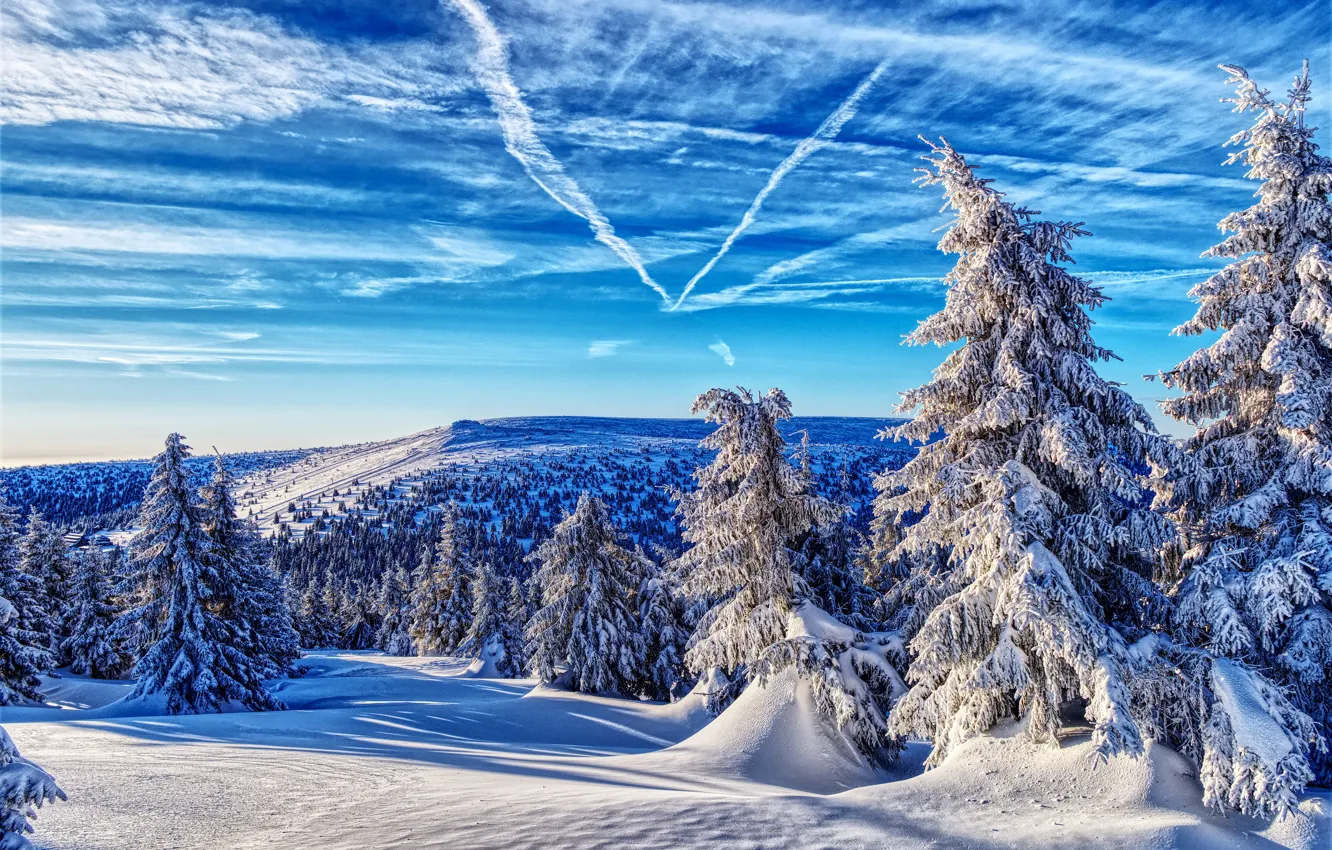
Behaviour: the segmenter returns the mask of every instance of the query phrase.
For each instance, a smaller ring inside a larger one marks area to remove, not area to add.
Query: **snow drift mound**
[[[1096,765],[1089,736],[1070,737],[1059,748],[1027,741],[1013,725],[963,743],[937,768],[907,780],[856,789],[837,797],[846,804],[873,809],[877,820],[901,829],[912,825],[933,832],[946,822],[949,840],[961,845],[1036,847],[1177,848],[1261,848],[1288,847],[1303,850],[1329,846],[1329,820],[1320,799],[1308,799],[1298,814],[1279,822],[1212,812],[1204,807],[1194,765],[1171,749],[1151,742],[1142,758],[1115,757]]]
[[[462,678],[505,679],[510,677],[502,669],[507,656],[504,646],[498,640],[492,639],[486,641],[478,655],[469,665],[466,669],[457,675]]]
[[[827,718],[818,713],[809,684],[791,668],[771,677],[764,685],[751,684],[730,707],[704,728],[682,742],[660,752],[639,757],[663,769],[699,776],[721,777],[778,786],[819,794],[834,793],[876,781],[879,775]],[[700,700],[692,694],[686,700]]]

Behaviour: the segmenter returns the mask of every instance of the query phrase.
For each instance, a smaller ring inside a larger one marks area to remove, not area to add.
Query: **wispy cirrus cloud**
[[[729,367],[733,367],[736,363],[736,359],[727,343],[719,339],[714,343],[709,345],[708,348],[722,358],[725,364]]]
[[[118,2],[102,4],[16,0],[5,3],[0,38],[7,61],[0,89],[0,123],[46,124],[58,121],[96,121],[192,129],[219,129],[244,121],[271,121],[357,95],[390,99],[418,90],[412,78],[426,67],[416,61],[421,54],[405,56],[333,45],[284,29],[274,18],[230,7],[176,7]],[[450,85],[447,76],[436,74],[428,78],[435,98],[460,90],[462,81]]]
[[[609,357],[617,355],[620,349],[633,343],[633,340],[595,340],[590,343],[587,350],[587,357],[593,359]]]

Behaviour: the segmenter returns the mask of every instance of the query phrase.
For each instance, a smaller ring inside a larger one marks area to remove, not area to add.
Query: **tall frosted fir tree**
[[[251,522],[239,518],[233,494],[234,481],[219,453],[216,457],[213,478],[200,490],[205,531],[209,539],[219,581],[211,605],[219,615],[230,622],[242,641],[241,649],[259,666],[263,679],[286,675],[299,657],[299,636],[294,627],[280,579],[268,565],[256,557],[257,534]]]
[[[541,590],[542,606],[527,625],[530,665],[543,682],[554,681],[561,667],[566,669],[572,690],[598,693],[631,694],[643,668],[645,648],[638,621],[636,595],[640,583],[651,567],[643,555],[623,547],[603,501],[583,492],[574,511],[561,521],[531,557],[541,565],[534,577]]]
[[[5,730],[0,726],[0,847],[4,850],[35,850],[26,837],[34,831],[30,821],[36,818],[35,809],[46,803],[68,799],[51,776],[35,764],[22,758]],[[0,620],[4,617],[3,600],[0,600]]]
[[[19,569],[17,514],[0,495],[0,706],[26,701],[40,701],[38,675],[56,665],[49,645],[51,619],[46,615],[41,581]]]
[[[473,619],[473,571],[459,545],[456,512],[451,504],[446,510],[432,558],[424,564],[412,594],[409,632],[419,655],[440,655],[455,651],[466,638]]]
[[[511,576],[505,579],[506,592],[504,618],[502,634],[512,677],[523,677],[527,673],[529,662],[526,646],[526,626],[530,618],[529,608],[522,583],[515,577]]]
[[[890,725],[897,734],[928,737],[934,744],[929,764],[937,765],[954,746],[1010,715],[1022,718],[1030,739],[1055,742],[1062,702],[1082,698],[1098,755],[1139,752],[1142,742],[1128,704],[1126,641],[1107,620],[1134,620],[1142,598],[1154,596],[1149,580],[1157,549],[1170,534],[1168,523],[1145,508],[1136,467],[1163,457],[1168,446],[1154,434],[1150,415],[1123,390],[1098,376],[1092,363],[1114,357],[1091,340],[1089,311],[1107,300],[1097,288],[1065,270],[1071,238],[1086,234],[1079,225],[1034,220],[1035,212],[1012,206],[945,141],[933,148],[918,183],[941,186],[956,215],[938,247],[961,257],[947,277],[946,304],[908,336],[909,344],[959,345],[935,371],[932,382],[904,393],[901,409],[917,416],[881,436],[928,442],[903,469],[883,473],[876,482],[897,519],[924,514],[904,530],[893,554],[928,564],[934,551],[948,552],[940,598],[909,643],[911,689],[893,708]]]
[[[1255,205],[1222,219],[1219,227],[1230,235],[1204,255],[1233,261],[1190,293],[1199,303],[1196,315],[1174,332],[1189,336],[1221,330],[1221,337],[1160,377],[1182,394],[1163,403],[1166,413],[1198,428],[1185,445],[1192,461],[1174,468],[1158,482],[1159,503],[1178,520],[1186,536],[1177,595],[1179,625],[1214,652],[1258,665],[1289,689],[1294,703],[1326,731],[1332,720],[1332,456],[1332,160],[1319,154],[1304,116],[1310,93],[1307,62],[1285,101],[1274,100],[1238,67],[1222,66],[1238,89],[1234,111],[1254,114],[1253,125],[1229,139],[1238,148],[1227,161],[1248,167],[1247,177],[1259,182]],[[1315,744],[1313,753],[1319,780],[1332,783],[1332,758]],[[1262,771],[1269,781],[1280,768],[1268,763]],[[1245,797],[1239,785],[1224,794]]]
[[[295,611],[295,624],[303,646],[309,648],[333,647],[339,636],[339,626],[335,613],[336,596],[333,592],[326,574],[322,571],[311,577],[292,605]],[[293,594],[288,593],[289,601]]]
[[[779,423],[791,416],[790,402],[779,388],[760,396],[748,390],[712,389],[696,398],[691,413],[702,413],[719,428],[702,441],[702,447],[717,452],[711,464],[696,471],[697,488],[677,495],[685,542],[693,544],[677,561],[686,594],[718,601],[699,621],[684,659],[696,674],[717,668],[730,675],[758,659],[767,649],[785,637],[797,594],[790,544],[816,526],[833,524],[841,517],[838,506],[810,492],[805,477],[788,461]]]
[[[282,708],[262,686],[264,667],[247,654],[248,638],[230,610],[238,589],[232,582],[232,572],[216,551],[204,526],[204,509],[191,486],[189,471],[184,463],[190,452],[179,433],[167,437],[164,451],[154,459],[155,466],[140,509],[141,531],[131,540],[128,581],[133,607],[120,619],[119,632],[134,636],[144,651],[133,671],[138,680],[130,698],[160,697],[168,713],[196,713],[220,710],[233,701],[255,710]]]
[[[719,426],[701,445],[717,452],[712,463],[696,472],[697,489],[678,497],[686,542],[693,544],[677,561],[685,593],[714,601],[699,621],[684,658],[694,672],[723,671],[734,686],[753,679],[760,684],[779,671],[792,669],[809,688],[815,707],[871,761],[886,762],[900,749],[887,733],[886,714],[892,699],[904,689],[889,655],[894,642],[890,636],[866,636],[818,608],[809,587],[796,571],[797,555],[791,548],[812,531],[838,522],[845,509],[813,493],[808,470],[795,468],[787,457],[779,423],[791,416],[790,402],[782,391],[774,388],[762,397],[746,390],[713,389],[699,396],[692,407]],[[710,706],[716,711],[735,688],[721,694],[709,693]]]

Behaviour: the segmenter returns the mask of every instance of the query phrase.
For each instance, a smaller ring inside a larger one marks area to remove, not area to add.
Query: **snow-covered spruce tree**
[[[293,621],[303,647],[318,648],[335,646],[339,638],[339,630],[334,609],[335,596],[331,591],[327,576],[322,572],[312,578],[300,593],[296,603]]]
[[[56,665],[48,643],[50,619],[45,615],[44,598],[40,581],[19,569],[17,514],[0,495],[0,706],[26,701],[40,701],[38,675]]]
[[[797,587],[789,544],[818,525],[837,521],[840,508],[808,491],[807,481],[787,459],[779,422],[790,417],[790,402],[780,389],[772,389],[764,397],[747,390],[712,389],[696,398],[691,413],[705,412],[707,421],[719,424],[717,430],[702,441],[701,447],[717,452],[713,462],[694,473],[698,484],[694,491],[676,494],[685,542],[692,544],[676,564],[686,593],[719,601],[700,620],[685,657],[690,668],[698,674],[717,667],[731,676],[756,660],[773,644],[784,638]]]
[[[40,606],[27,617],[30,628],[46,633],[46,645],[55,654],[59,664],[58,650],[64,635],[64,626],[67,613],[68,584],[71,572],[71,566],[61,532],[45,520],[42,514],[34,511],[29,514],[25,530],[19,541],[19,569],[39,582]]]
[[[71,589],[67,636],[60,647],[60,652],[74,674],[86,674],[99,679],[118,679],[132,664],[115,636],[115,626],[120,610],[113,600],[108,558],[95,548],[79,552],[76,557]]]
[[[363,650],[375,647],[380,628],[380,621],[375,598],[371,598],[362,585],[354,585],[346,600],[344,611],[345,624],[340,642],[342,647],[353,650]]]
[[[380,622],[377,645],[390,655],[406,656],[415,654],[408,628],[410,620],[408,607],[411,593],[410,577],[406,569],[400,566],[384,571],[376,601]]]
[[[132,637],[145,651],[133,669],[138,681],[129,698],[160,696],[168,713],[195,713],[219,710],[236,701],[254,710],[278,709],[283,706],[262,687],[264,667],[247,653],[247,636],[232,617],[237,591],[230,568],[216,553],[204,525],[204,510],[191,485],[189,471],[184,462],[190,453],[179,433],[167,436],[164,451],[155,458],[155,466],[139,512],[140,530],[131,541],[126,589],[132,606],[118,621],[117,633]]]
[[[214,476],[200,491],[205,531],[209,539],[218,577],[218,587],[210,601],[211,607],[235,629],[242,641],[240,649],[259,666],[262,679],[286,675],[299,657],[299,635],[294,628],[281,583],[274,571],[256,554],[258,535],[251,521],[240,519],[233,495],[234,481],[219,453],[215,458]]]
[[[645,648],[645,667],[641,691],[649,698],[666,701],[674,701],[686,692],[688,680],[684,657],[692,629],[685,622],[685,602],[674,577],[667,568],[654,566],[639,588],[639,617]]]
[[[502,636],[513,677],[522,677],[526,675],[529,667],[529,661],[526,644],[526,626],[530,619],[530,610],[522,583],[515,577],[511,576],[505,579],[506,591],[504,628]]]
[[[473,618],[466,636],[459,648],[459,654],[480,659],[493,667],[496,673],[505,678],[514,678],[523,675],[522,635],[510,620],[509,611],[511,580],[498,575],[488,563],[482,563],[475,574]]]
[[[1254,113],[1254,124],[1228,141],[1241,147],[1227,161],[1246,165],[1248,177],[1259,182],[1256,204],[1219,222],[1228,236],[1204,255],[1234,260],[1190,293],[1199,303],[1197,314],[1174,333],[1191,336],[1221,330],[1221,337],[1160,377],[1182,394],[1163,403],[1165,413],[1198,429],[1185,445],[1191,461],[1173,467],[1157,481],[1158,503],[1184,530],[1176,622],[1191,641],[1202,641],[1215,653],[1251,663],[1269,672],[1323,731],[1332,726],[1332,423],[1332,162],[1320,154],[1304,115],[1310,92],[1307,62],[1284,102],[1274,100],[1238,67],[1222,66],[1238,89],[1234,111]],[[1311,750],[1320,783],[1332,783],[1332,754],[1316,742]],[[1270,782],[1280,766],[1268,763],[1263,781]]]
[[[924,514],[903,530],[895,555],[918,556],[926,566],[940,549],[949,555],[937,592],[943,594],[911,639],[910,691],[892,708],[891,727],[898,735],[927,737],[934,743],[928,764],[938,765],[953,747],[1011,715],[1022,718],[1028,738],[1053,742],[1061,723],[1061,703],[1083,699],[1097,755],[1139,752],[1142,746],[1126,687],[1127,645],[1111,622],[1137,619],[1144,597],[1159,597],[1149,581],[1156,552],[1171,532],[1167,522],[1145,508],[1136,466],[1165,458],[1169,446],[1155,434],[1149,414],[1122,389],[1098,376],[1092,364],[1114,356],[1091,340],[1089,311],[1106,301],[1099,289],[1064,270],[1071,238],[1086,234],[1078,224],[1036,221],[1034,212],[1012,206],[945,141],[933,148],[919,183],[941,186],[956,215],[938,248],[961,257],[948,276],[946,305],[908,336],[910,344],[960,345],[936,368],[932,382],[905,393],[900,408],[917,416],[882,435],[926,444],[906,467],[882,474],[877,483],[896,518]]]
[[[33,850],[33,846],[25,837],[34,831],[30,821],[36,818],[35,810],[46,803],[68,799],[53,778],[38,766],[22,758],[4,728],[0,726],[0,850]],[[4,616],[0,610],[0,620]]]
[[[685,542],[693,544],[677,561],[685,593],[715,601],[691,636],[685,661],[699,675],[721,671],[733,684],[755,679],[760,685],[776,672],[793,667],[810,686],[817,709],[832,720],[869,760],[883,762],[897,755],[898,742],[887,734],[886,715],[892,700],[904,688],[889,656],[897,649],[893,636],[863,634],[839,622],[810,602],[808,588],[795,572],[792,545],[814,528],[837,522],[844,509],[810,492],[810,480],[788,461],[779,423],[792,415],[789,400],[779,388],[761,396],[746,390],[713,389],[699,396],[692,407],[720,427],[700,444],[717,452],[712,463],[696,472],[697,490],[677,495]]]
[[[432,558],[423,564],[412,593],[410,633],[419,655],[439,655],[451,653],[465,640],[473,618],[473,568],[460,548],[456,510],[450,504],[445,512]]]
[[[553,528],[550,536],[529,557],[540,565],[534,577],[541,589],[542,606],[527,625],[528,647],[531,667],[543,682],[551,682],[566,669],[570,688],[576,691],[631,695],[644,667],[644,645],[637,616],[637,590],[650,565],[645,556],[622,546],[605,504],[599,499],[583,492],[574,511]]]

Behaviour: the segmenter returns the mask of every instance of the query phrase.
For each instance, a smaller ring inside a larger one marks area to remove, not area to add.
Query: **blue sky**
[[[911,184],[922,133],[945,136],[1012,197],[1054,218],[1085,221],[1094,234],[1074,246],[1078,263],[1114,300],[1097,314],[1097,338],[1125,359],[1103,368],[1152,407],[1160,390],[1140,376],[1175,363],[1198,343],[1167,335],[1191,310],[1186,291],[1217,264],[1200,258],[1225,213],[1248,205],[1253,189],[1237,167],[1222,167],[1222,142],[1246,120],[1229,112],[1220,61],[1242,64],[1266,87],[1283,92],[1305,56],[1313,62],[1316,124],[1332,125],[1332,19],[1326,3],[934,2],[789,3],[536,0],[367,0],[170,3],[7,0],[3,10],[1,349],[3,463],[150,455],[170,429],[226,450],[334,444],[394,436],[458,419],[522,414],[685,415],[694,394],[713,385],[783,386],[800,414],[891,415],[899,391],[926,380],[941,351],[901,347],[901,336],[943,303],[940,279],[953,261],[935,250],[941,198]]]

